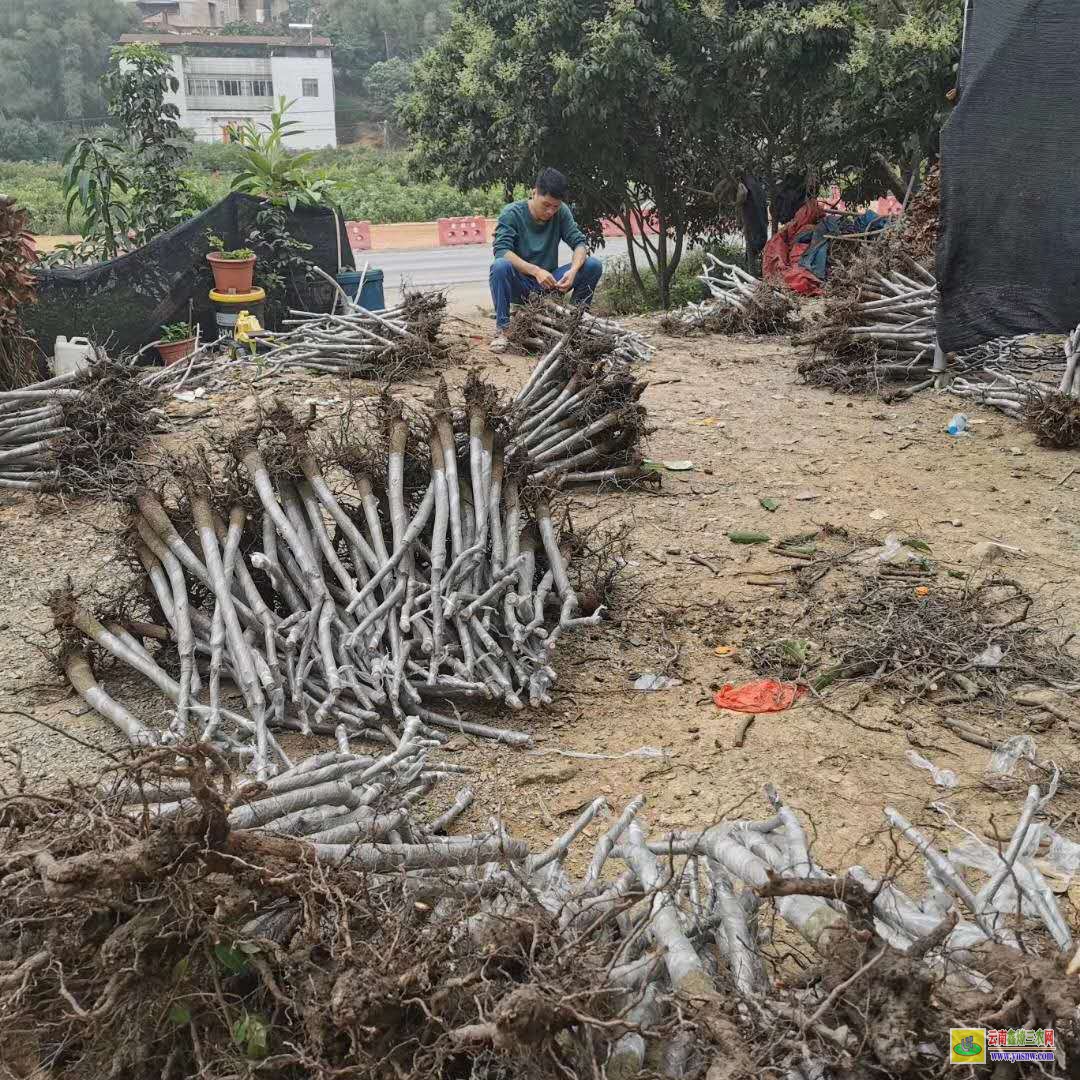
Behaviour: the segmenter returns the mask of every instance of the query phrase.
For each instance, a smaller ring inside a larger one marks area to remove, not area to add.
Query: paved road
[[[404,285],[420,288],[442,287],[487,282],[492,250],[486,245],[471,246],[405,251],[356,252],[355,257],[360,268],[367,259],[372,267],[382,269],[384,274],[384,286],[387,293],[395,293]],[[599,258],[606,259],[626,252],[626,239],[610,239],[605,248],[597,252]],[[563,247],[563,261],[570,262],[570,253]]]

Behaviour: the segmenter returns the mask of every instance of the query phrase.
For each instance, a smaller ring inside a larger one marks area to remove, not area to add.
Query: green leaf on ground
[[[213,953],[215,958],[224,969],[231,974],[240,974],[248,968],[248,960],[244,953],[226,944],[220,942],[214,946]]]
[[[168,1018],[173,1025],[182,1026],[188,1024],[191,1020],[191,1013],[189,1007],[175,1002],[170,1008],[168,1012]]]

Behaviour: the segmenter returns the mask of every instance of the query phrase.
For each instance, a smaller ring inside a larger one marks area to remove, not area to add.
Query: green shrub
[[[649,270],[642,254],[637,250],[637,262],[645,292],[639,287],[631,271],[628,256],[619,256],[608,260],[595,300],[595,307],[600,314],[613,316],[643,314],[661,310],[659,290],[655,273]],[[701,301],[706,297],[705,286],[697,279],[703,269],[706,249],[722,260],[742,264],[744,256],[742,247],[728,242],[710,243],[705,249],[696,248],[684,255],[677,269],[671,289],[671,305],[673,309]]]
[[[211,174],[221,172],[231,174],[239,169],[243,156],[241,148],[235,142],[223,143],[201,143],[193,142],[190,147],[187,168],[192,172]]]
[[[317,151],[311,160],[311,177],[335,181],[334,195],[346,220],[369,220],[376,224],[434,220],[440,217],[476,215],[495,217],[504,204],[504,191],[498,186],[461,193],[444,181],[418,181],[409,174],[406,153],[387,154],[367,148],[345,148]],[[77,231],[82,218],[75,218],[70,229],[64,219],[60,166],[51,163],[7,162],[0,160],[0,188],[29,210],[31,230],[42,235]],[[224,197],[239,166],[240,148],[233,144],[193,144],[181,174],[186,196],[180,219],[199,213]],[[524,197],[523,189],[514,197]]]
[[[47,124],[16,117],[0,118],[0,161],[11,162],[55,162],[60,160],[66,147],[67,137],[62,125]]]
[[[442,217],[475,215],[496,216],[504,203],[502,188],[476,189],[462,193],[444,181],[418,182],[408,173],[407,156],[403,153],[384,154],[365,147],[317,152],[313,164],[322,166],[323,175],[336,182],[336,197],[347,220],[369,220],[376,224],[416,221],[430,221]]]
[[[37,234],[67,234],[81,225],[81,217],[77,217],[69,228],[65,217],[62,187],[62,168],[57,164],[40,164],[25,162],[0,162],[0,190],[14,198],[18,204],[28,210],[30,230]]]

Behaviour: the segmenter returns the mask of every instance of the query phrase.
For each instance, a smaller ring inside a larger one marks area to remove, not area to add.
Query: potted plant
[[[182,361],[190,355],[194,348],[196,338],[195,331],[190,322],[178,322],[162,326],[162,333],[156,347],[166,365],[171,365]]]
[[[212,250],[207,256],[213,272],[216,292],[235,294],[250,292],[252,288],[256,258],[255,253],[249,248],[226,250],[222,239],[209,232],[208,240]]]

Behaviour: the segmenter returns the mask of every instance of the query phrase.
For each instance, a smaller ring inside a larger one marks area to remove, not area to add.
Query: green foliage
[[[188,144],[182,137],[177,106],[166,101],[166,95],[180,88],[169,55],[156,45],[132,44],[112,49],[109,70],[102,81],[109,94],[108,109],[119,128],[126,133],[130,148],[131,206],[130,222],[136,246],[142,244],[172,227],[180,217],[188,199],[178,169],[188,154]]]
[[[594,303],[597,312],[607,316],[621,316],[654,312],[664,309],[656,273],[647,269],[640,271],[641,283],[637,281],[626,256],[608,259]],[[699,302],[706,298],[705,286],[697,279],[704,269],[704,250],[695,248],[682,259],[670,287],[669,307],[677,308],[692,302]],[[722,260],[742,264],[744,257],[743,249],[739,246],[722,242],[710,244],[707,249]]]
[[[241,948],[232,946],[223,942],[219,942],[213,946],[213,957],[222,970],[230,975],[241,974],[249,968],[249,960],[247,954]]]
[[[208,244],[217,257],[226,261],[244,261],[254,256],[255,252],[248,247],[230,250],[226,250],[223,239],[212,232],[208,230],[206,236]]]
[[[98,83],[108,64],[110,46],[119,35],[135,25],[137,16],[133,6],[110,0],[1,0],[0,5],[0,98],[5,116],[39,120],[70,121],[101,117],[105,111],[105,99]]]
[[[267,34],[267,29],[265,25],[240,21],[235,21],[224,24],[217,33],[226,36],[260,36]]]
[[[236,139],[241,151],[240,170],[231,182],[233,190],[287,204],[293,210],[298,204],[317,205],[329,202],[332,185],[330,181],[314,174],[309,167],[315,158],[314,152],[291,153],[285,146],[284,138],[302,132],[301,123],[286,119],[288,111],[296,102],[289,102],[282,96],[268,123],[258,124],[250,121],[236,129]]]
[[[612,0],[538,0],[525,19],[513,0],[460,0],[449,30],[414,68],[414,90],[401,114],[415,141],[417,168],[427,177],[445,176],[460,188],[529,182],[539,166],[550,163],[569,175],[578,221],[595,236],[600,218],[651,208],[661,221],[660,237],[632,248],[629,271],[644,291],[646,270],[654,276],[665,304],[685,245],[718,233],[731,221],[736,209],[702,193],[736,191],[741,174],[756,173],[775,195],[788,178],[811,189],[839,180],[850,192],[880,193],[886,173],[880,164],[910,155],[913,164],[935,153],[945,95],[957,56],[962,0],[914,0],[906,4],[859,0]]]
[[[142,245],[173,226],[185,211],[189,196],[179,174],[179,166],[187,154],[175,106],[165,102],[165,95],[179,86],[166,52],[154,45],[127,45],[111,51],[109,69],[102,81],[109,95],[108,109],[128,139],[125,147],[110,136],[83,136],[63,156],[65,208],[69,220],[77,206],[82,210],[84,235],[96,244],[98,257],[106,260],[133,246]]]
[[[160,342],[165,344],[186,341],[194,336],[195,331],[191,324],[186,322],[178,322],[161,326]]]
[[[93,262],[100,258],[97,244],[91,240],[81,240],[77,242],[59,244],[50,251],[39,255],[38,260],[38,266],[48,268],[74,268]]]
[[[184,1026],[191,1022],[192,1015],[191,1010],[185,1005],[174,1003],[170,1008],[167,1015],[170,1022],[178,1026]]]
[[[435,220],[440,217],[473,215],[496,216],[506,199],[500,185],[460,190],[444,179],[419,180],[410,172],[408,158],[401,154],[385,155],[371,150],[349,148],[315,155],[326,177],[334,181],[338,206],[347,220],[370,220],[376,223],[386,223]]]
[[[45,123],[16,117],[0,118],[0,161],[50,162],[59,160],[62,156],[67,140],[63,127],[55,123]]]
[[[316,152],[312,164],[322,178],[333,181],[338,208],[347,220],[370,220],[376,223],[429,221],[448,216],[496,216],[507,198],[500,185],[461,191],[445,180],[419,181],[410,173],[406,155],[399,153],[387,155],[365,148],[343,148]],[[48,164],[10,163],[0,161],[0,189],[14,196],[29,213],[31,231],[37,234],[54,234],[83,229],[82,209],[75,207],[70,224],[65,221],[61,166]],[[181,217],[187,219],[215,204],[229,192],[232,172],[227,158],[202,152],[224,149],[210,144],[196,144],[181,177],[184,190]],[[510,193],[514,199],[524,196],[524,187]]]
[[[257,1014],[248,1013],[245,1009],[242,1018],[234,1023],[232,1031],[232,1037],[235,1044],[243,1049],[247,1056],[252,1059],[261,1059],[267,1056],[269,1052],[269,1041],[270,1027],[266,1020]]]
[[[389,60],[377,62],[371,66],[365,79],[364,87],[373,118],[382,119],[393,118],[402,99],[411,90],[412,80],[412,63],[395,56]]]
[[[655,242],[642,241],[637,258],[654,273],[665,305],[686,244],[720,228],[715,203],[701,200],[695,191],[710,188],[730,160],[724,110],[730,95],[723,65],[707,61],[720,55],[722,21],[710,16],[711,5],[689,0],[608,0],[591,4],[584,19],[577,0],[539,0],[528,19],[520,19],[520,8],[507,0],[472,0],[462,3],[446,37],[416,65],[415,90],[401,116],[416,140],[418,165],[427,176],[440,171],[459,186],[529,183],[543,164],[559,167],[570,177],[575,213],[585,230],[598,237],[601,218],[647,208],[654,209],[661,227]]]
[[[287,290],[291,286],[294,293],[299,293],[301,281],[309,284],[315,276],[311,265],[303,256],[313,246],[299,240],[290,233],[284,208],[280,204],[268,203],[256,214],[255,227],[246,238],[259,255],[256,270],[256,284],[263,288],[266,294],[266,313],[268,326],[276,327],[287,310]]]
[[[62,184],[63,170],[60,164],[33,164],[26,162],[0,162],[0,190],[12,196],[28,212],[30,232],[40,235],[64,233],[73,227],[81,229],[83,223],[80,211],[76,213],[70,226],[66,222]]]
[[[94,242],[100,259],[114,258],[126,248],[130,214],[126,198],[130,190],[130,179],[123,163],[124,149],[116,143],[103,138],[85,137],[74,143],[63,158],[64,172],[63,183],[66,216],[69,222],[76,207],[82,210],[84,235]]]
[[[233,142],[191,143],[188,149],[188,168],[198,174],[210,174],[220,172],[232,174],[240,168],[244,156],[240,144]]]
[[[362,91],[370,68],[376,63],[396,57],[413,60],[434,43],[450,23],[451,0],[365,0],[364,4],[351,0],[323,0],[318,6],[316,21],[318,32],[329,35],[334,42],[334,59],[338,85],[340,91]]]

